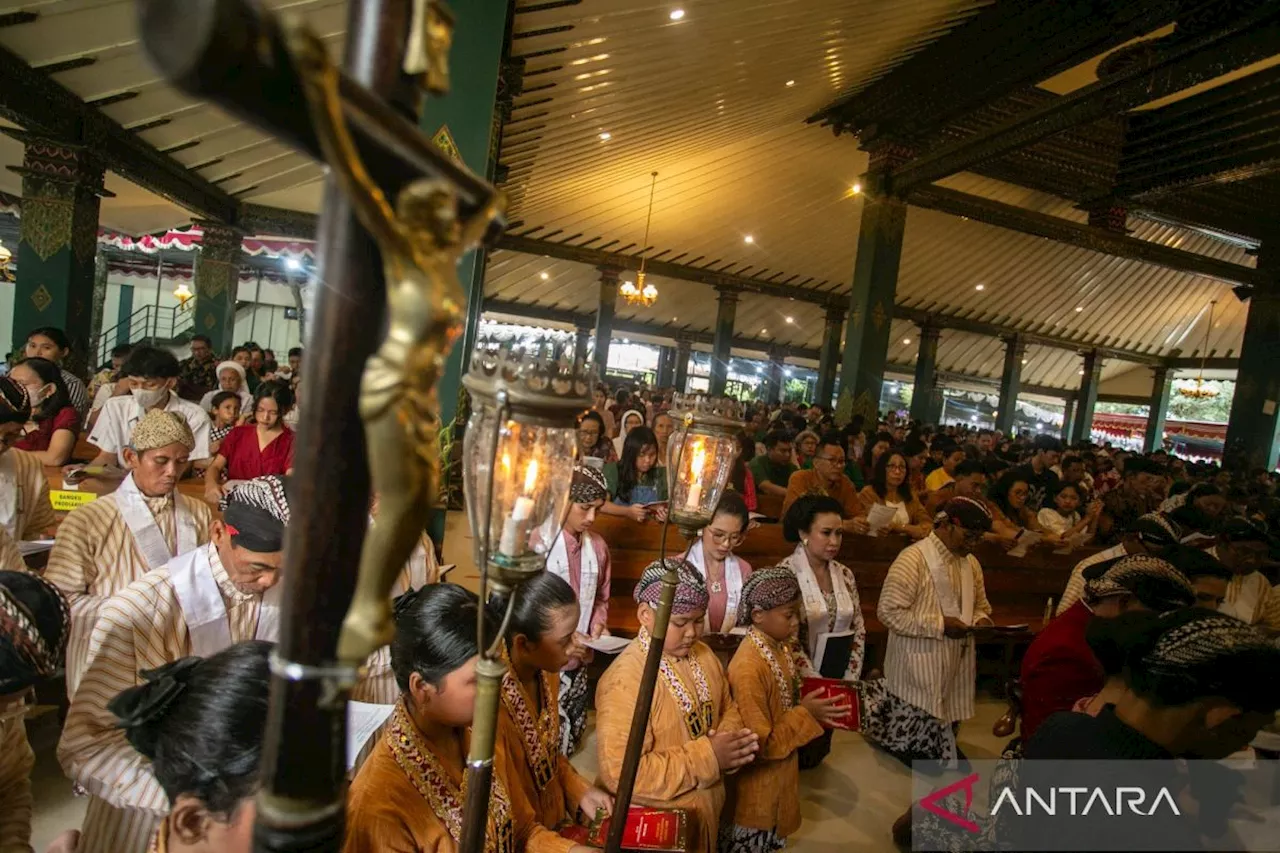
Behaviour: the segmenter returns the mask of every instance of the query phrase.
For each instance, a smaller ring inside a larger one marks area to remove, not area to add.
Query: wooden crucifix
[[[389,595],[395,572],[407,559],[433,488],[436,372],[462,325],[455,266],[459,254],[503,229],[501,193],[442,154],[414,124],[425,90],[439,93],[447,87],[452,16],[439,0],[365,0],[349,3],[345,72],[331,65],[322,42],[298,21],[278,18],[251,0],[138,0],[141,39],[151,60],[172,84],[311,154],[329,166],[317,236],[318,303],[307,346],[307,405],[302,409],[290,493],[293,520],[286,541],[282,625],[272,661],[272,685],[255,830],[258,851],[339,851],[343,841],[346,777],[346,697],[366,654],[389,639]],[[371,469],[381,494],[379,524],[367,537]]]

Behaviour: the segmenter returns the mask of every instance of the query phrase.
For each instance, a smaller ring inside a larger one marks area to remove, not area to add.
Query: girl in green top
[[[641,522],[652,516],[659,521],[665,520],[667,508],[664,503],[668,498],[666,469],[658,464],[657,438],[650,428],[639,425],[628,432],[619,462],[605,464],[603,471],[609,488],[610,498],[602,510],[607,514],[625,516]]]

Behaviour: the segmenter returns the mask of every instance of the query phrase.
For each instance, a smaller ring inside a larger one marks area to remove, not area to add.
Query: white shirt
[[[125,466],[123,449],[129,445],[133,429],[144,413],[130,394],[111,398],[103,406],[97,422],[88,439],[89,443],[106,452],[116,452],[120,466]],[[193,461],[209,458],[209,438],[211,421],[208,414],[196,404],[179,398],[175,393],[170,392],[169,399],[163,410],[178,413],[187,420],[195,439],[195,446],[189,458]]]

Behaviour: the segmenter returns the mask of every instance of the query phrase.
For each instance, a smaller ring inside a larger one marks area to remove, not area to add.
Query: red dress
[[[271,475],[284,475],[292,466],[294,432],[287,427],[263,450],[259,449],[256,425],[251,423],[236,427],[228,433],[217,453],[227,461],[226,471],[228,480],[242,480]]]
[[[71,431],[73,435],[78,437],[81,425],[80,418],[75,408],[71,406],[66,406],[57,412],[54,417],[42,420],[36,422],[36,429],[30,432],[12,446],[26,451],[41,452],[49,448],[53,436],[56,431],[63,429]]]
[[[1033,640],[1024,656],[1021,667],[1021,683],[1023,692],[1021,733],[1024,743],[1048,716],[1059,711],[1071,711],[1078,700],[1098,693],[1104,685],[1105,673],[1085,640],[1085,628],[1094,615],[1082,602],[1076,602],[1061,615],[1051,621]]]

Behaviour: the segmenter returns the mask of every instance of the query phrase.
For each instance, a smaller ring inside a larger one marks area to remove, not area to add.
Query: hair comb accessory
[[[118,727],[124,729],[149,724],[163,718],[172,704],[184,691],[192,674],[204,661],[200,656],[190,656],[142,673],[147,683],[126,690],[108,702],[108,710],[118,718]]]

